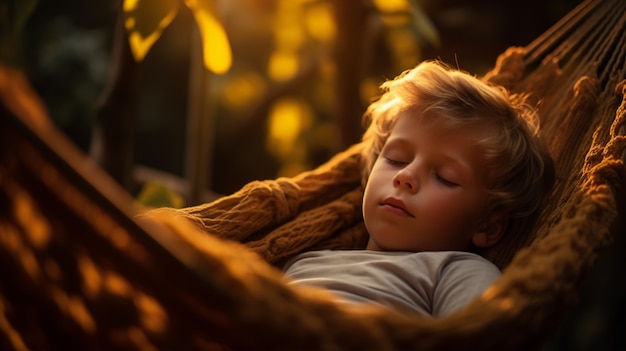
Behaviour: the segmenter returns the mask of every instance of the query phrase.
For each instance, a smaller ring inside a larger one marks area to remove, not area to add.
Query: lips
[[[391,197],[384,200],[381,204],[383,208],[391,212],[399,215],[408,216],[414,218],[415,216],[409,212],[406,206],[402,200],[392,197]]]

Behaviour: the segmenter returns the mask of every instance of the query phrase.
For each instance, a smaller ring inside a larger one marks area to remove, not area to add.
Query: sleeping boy
[[[524,103],[523,97],[510,94],[501,88],[491,86],[472,76],[438,62],[426,61],[396,78],[382,84],[383,95],[369,106],[364,116],[369,125],[363,137],[362,165],[365,188],[362,207],[364,221],[369,237],[366,250],[326,250],[306,252],[297,256],[285,266],[284,271],[293,283],[327,288],[342,301],[356,303],[376,303],[403,312],[439,317],[456,311],[481,294],[501,274],[496,266],[476,253],[499,242],[504,235],[516,235],[516,228],[536,217],[553,184],[553,164],[538,137],[538,120],[535,112]]]

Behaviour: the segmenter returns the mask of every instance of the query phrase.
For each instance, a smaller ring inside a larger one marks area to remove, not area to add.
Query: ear
[[[503,214],[493,214],[481,225],[476,233],[472,237],[472,242],[476,247],[483,248],[489,247],[497,243],[502,237],[508,225],[509,217]]]

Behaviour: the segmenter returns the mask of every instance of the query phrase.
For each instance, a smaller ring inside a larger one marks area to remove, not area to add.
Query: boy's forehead
[[[494,127],[486,123],[477,124],[467,123],[431,123],[426,119],[408,114],[399,115],[388,136],[383,144],[386,144],[391,141],[400,139],[409,142],[414,139],[419,135],[425,134],[445,143],[465,144],[468,147],[479,147],[483,152],[490,148],[490,144],[495,140],[492,138],[495,133]]]
[[[452,116],[431,111],[427,112],[423,112],[412,110],[405,110],[398,113],[391,129],[391,134],[395,131],[409,129],[413,130],[417,129],[426,130],[430,133],[445,134],[455,133],[461,131],[483,130],[487,134],[495,132],[493,121],[477,118],[470,116]]]
[[[391,130],[391,134],[403,133],[408,131],[421,130],[427,130],[431,133],[435,133],[440,134],[458,129],[458,126],[455,127],[453,123],[447,123],[444,121],[445,117],[438,116],[431,113],[426,114],[413,112],[409,110],[410,111],[405,111],[398,114]]]

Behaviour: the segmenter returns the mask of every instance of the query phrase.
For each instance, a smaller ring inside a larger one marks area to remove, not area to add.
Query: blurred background
[[[480,76],[494,66],[497,56],[510,46],[525,46],[580,3],[576,0],[533,0],[508,2],[493,0],[229,0],[197,1],[193,0],[111,1],[55,0],[3,0],[2,12],[5,34],[9,22],[16,25],[9,40],[4,36],[1,59],[21,68],[45,103],[54,122],[79,148],[92,157],[131,194],[151,206],[189,206],[234,192],[249,181],[294,175],[315,167],[359,140],[362,132],[361,115],[378,92],[377,85],[426,59],[438,59]],[[618,240],[603,256],[583,285],[580,305],[572,310],[545,350],[604,350],[625,349],[624,301],[626,279],[623,238]],[[204,10],[215,21],[203,22],[194,9]]]
[[[362,134],[361,116],[366,106],[378,94],[377,85],[426,59],[439,59],[477,75],[483,74],[493,66],[498,55],[508,46],[525,46],[576,5],[577,0],[562,0],[505,2],[485,0],[474,1],[342,0],[248,0],[208,1],[226,34],[231,52],[231,65],[227,72],[216,74],[202,66],[202,46],[192,11],[183,4],[140,63],[129,62],[128,35],[116,31],[122,12],[122,0],[87,2],[76,0],[10,0],[35,3],[21,35],[18,61],[45,102],[53,119],[81,149],[91,154],[131,193],[137,193],[146,182],[167,183],[183,196],[187,205],[206,200],[213,195],[232,193],[250,180],[289,176],[314,167],[358,140]],[[100,126],[112,120],[109,135],[118,145],[113,156],[106,156],[98,144],[108,145],[96,136]],[[180,0],[151,1],[145,17],[155,22],[168,3],[184,3]],[[208,56],[223,55],[218,48]]]

